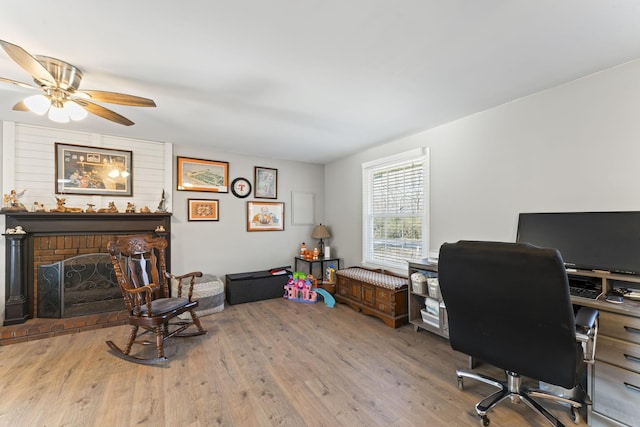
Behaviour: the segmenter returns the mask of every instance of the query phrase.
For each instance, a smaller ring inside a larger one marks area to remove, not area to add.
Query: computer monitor
[[[537,246],[558,248],[567,268],[591,270],[602,270],[619,273],[632,274],[640,274],[640,211],[622,211],[618,212],[573,212],[551,213],[520,213],[516,242],[527,242]]]

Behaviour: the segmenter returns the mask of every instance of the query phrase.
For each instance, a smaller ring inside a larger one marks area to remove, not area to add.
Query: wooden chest
[[[348,304],[354,309],[368,315],[372,315],[382,319],[387,326],[396,328],[408,322],[408,310],[407,306],[408,290],[408,279],[384,270],[376,270],[359,267],[352,267],[337,271],[337,284],[335,298],[337,302]]]

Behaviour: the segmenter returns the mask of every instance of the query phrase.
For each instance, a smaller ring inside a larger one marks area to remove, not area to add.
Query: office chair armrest
[[[593,329],[595,325],[598,314],[598,310],[588,307],[581,307],[575,317],[576,331],[578,333],[589,334],[589,331]]]
[[[586,363],[593,363],[595,359],[595,355],[598,325],[597,318],[598,314],[598,310],[588,307],[581,307],[575,317],[576,331],[576,338],[581,344],[583,351],[583,358]]]

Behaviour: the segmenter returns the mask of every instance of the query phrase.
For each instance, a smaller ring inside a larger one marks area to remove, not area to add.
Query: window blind
[[[363,262],[394,268],[406,268],[406,260],[426,258],[428,252],[427,241],[428,220],[427,216],[428,158],[426,150],[415,150],[408,153],[368,163],[363,165]]]

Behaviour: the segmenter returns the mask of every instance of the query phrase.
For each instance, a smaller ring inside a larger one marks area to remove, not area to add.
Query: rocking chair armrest
[[[166,272],[167,277],[172,279],[181,280],[188,277],[202,277],[203,273],[199,271],[195,271],[197,272],[192,272],[178,276],[172,274],[168,272]]]
[[[193,290],[195,283],[195,278],[203,277],[203,273],[199,271],[195,271],[197,272],[192,272],[178,276],[172,274],[168,272],[165,273],[168,278],[178,280],[178,297],[182,296],[183,279],[190,278],[189,283],[188,296],[188,300],[191,301],[192,299]]]
[[[159,285],[158,285],[154,283],[150,283],[149,285],[141,286],[143,287],[135,288],[125,289],[126,292],[133,294],[147,293],[152,294],[159,288]]]
[[[135,315],[139,316],[141,312],[141,308],[143,304],[147,306],[151,311],[151,304],[153,300],[153,296],[155,292],[159,289],[159,285],[154,283],[150,283],[150,284],[137,288],[124,289],[130,296],[128,299],[132,305],[131,309],[132,309]]]

